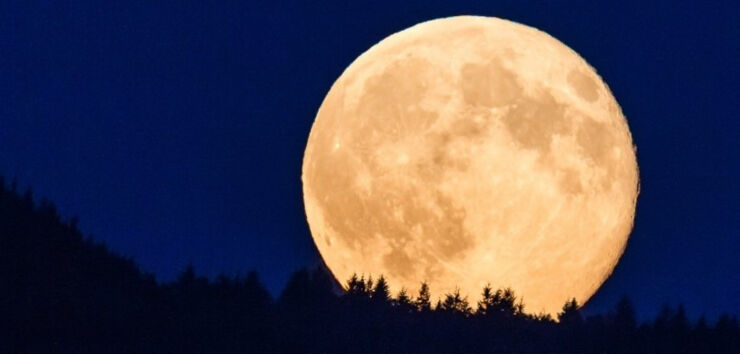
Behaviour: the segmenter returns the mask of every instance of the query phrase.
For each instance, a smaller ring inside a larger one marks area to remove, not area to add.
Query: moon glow
[[[557,313],[567,299],[575,297],[581,304],[588,300],[611,273],[624,250],[633,222],[638,190],[638,173],[635,152],[625,117],[605,83],[578,54],[554,38],[534,28],[495,18],[464,16],[427,21],[387,37],[357,58],[334,83],[319,110],[307,142],[302,169],[303,193],[307,218],[314,241],[328,267],[342,284],[354,273],[386,277],[394,293],[403,287],[413,294],[424,280],[430,284],[433,300],[457,288],[472,301],[476,301],[487,282],[495,288],[511,287],[523,299],[526,313]]]

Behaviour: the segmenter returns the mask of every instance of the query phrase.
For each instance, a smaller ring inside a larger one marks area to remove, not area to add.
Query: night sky
[[[683,4],[679,1],[607,4],[597,1],[568,1],[566,5],[548,1],[420,1],[416,2],[378,1],[306,2],[282,1],[168,1],[156,2],[136,0],[123,3],[90,1],[3,1],[0,5],[0,174],[33,188],[36,196],[54,200],[64,217],[79,216],[81,229],[125,256],[130,256],[160,280],[171,280],[190,262],[201,274],[243,274],[255,268],[273,293],[279,292],[292,271],[320,263],[304,217],[300,179],[302,154],[314,116],[331,84],[354,58],[386,36],[428,19],[464,14],[497,16],[539,28],[570,46],[596,68],[611,89],[627,117],[638,152],[641,180],[635,227],[625,253],[612,276],[587,306],[589,312],[607,311],[623,293],[631,296],[641,316],[654,316],[662,304],[684,302],[690,315],[740,312],[740,243],[738,239],[740,161],[738,137],[740,125],[740,7],[736,1]]]

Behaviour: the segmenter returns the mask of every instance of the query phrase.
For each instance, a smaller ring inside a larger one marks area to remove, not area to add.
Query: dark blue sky
[[[679,1],[607,4],[597,1],[473,1],[424,1],[417,2],[377,1],[308,2],[277,1],[160,1],[99,2],[95,1],[3,1],[0,5],[0,173],[34,188],[35,194],[53,199],[65,216],[79,215],[81,228],[166,281],[172,278],[190,261],[204,274],[239,274],[256,268],[272,291],[279,292],[291,271],[320,262],[307,229],[302,207],[300,176],[302,154],[314,115],[332,82],[355,57],[385,36],[427,19],[463,14],[492,15],[543,29],[581,54],[603,76],[623,108],[637,145],[642,183],[635,228],[625,253],[614,274],[588,305],[591,311],[605,311],[623,294],[630,294],[642,315],[653,315],[663,303],[685,303],[690,314],[740,313],[740,243],[738,237],[740,164],[738,134],[740,130],[740,8],[736,1],[683,3]]]

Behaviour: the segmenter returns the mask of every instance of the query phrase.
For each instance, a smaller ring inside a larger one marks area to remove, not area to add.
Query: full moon
[[[616,100],[599,75],[576,52],[554,38],[534,28],[497,18],[462,16],[424,22],[387,37],[358,57],[337,79],[323,101],[310,132],[302,167],[303,195],[308,222],[316,246],[335,277],[343,284],[354,274],[377,277],[384,274],[394,293],[404,288],[414,295],[424,280],[430,284],[433,301],[457,289],[474,304],[486,283],[495,288],[511,287],[524,302],[526,312],[556,314],[570,297],[584,304],[612,272],[624,250],[633,225],[639,182],[635,150],[627,123]]]

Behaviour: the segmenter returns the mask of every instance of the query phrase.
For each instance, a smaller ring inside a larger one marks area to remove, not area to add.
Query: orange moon
[[[494,288],[511,287],[523,299],[526,313],[557,313],[567,299],[575,297],[582,304],[590,298],[611,273],[624,250],[633,225],[639,181],[635,150],[625,116],[602,78],[578,54],[554,38],[534,28],[497,18],[464,16],[426,21],[387,37],[358,57],[337,79],[323,101],[310,132],[302,167],[303,195],[308,222],[316,246],[336,278],[344,284],[353,273],[386,277],[395,293],[403,287],[414,294],[423,280],[429,282],[434,300],[458,288],[471,302],[477,301],[484,285],[490,283]]]

